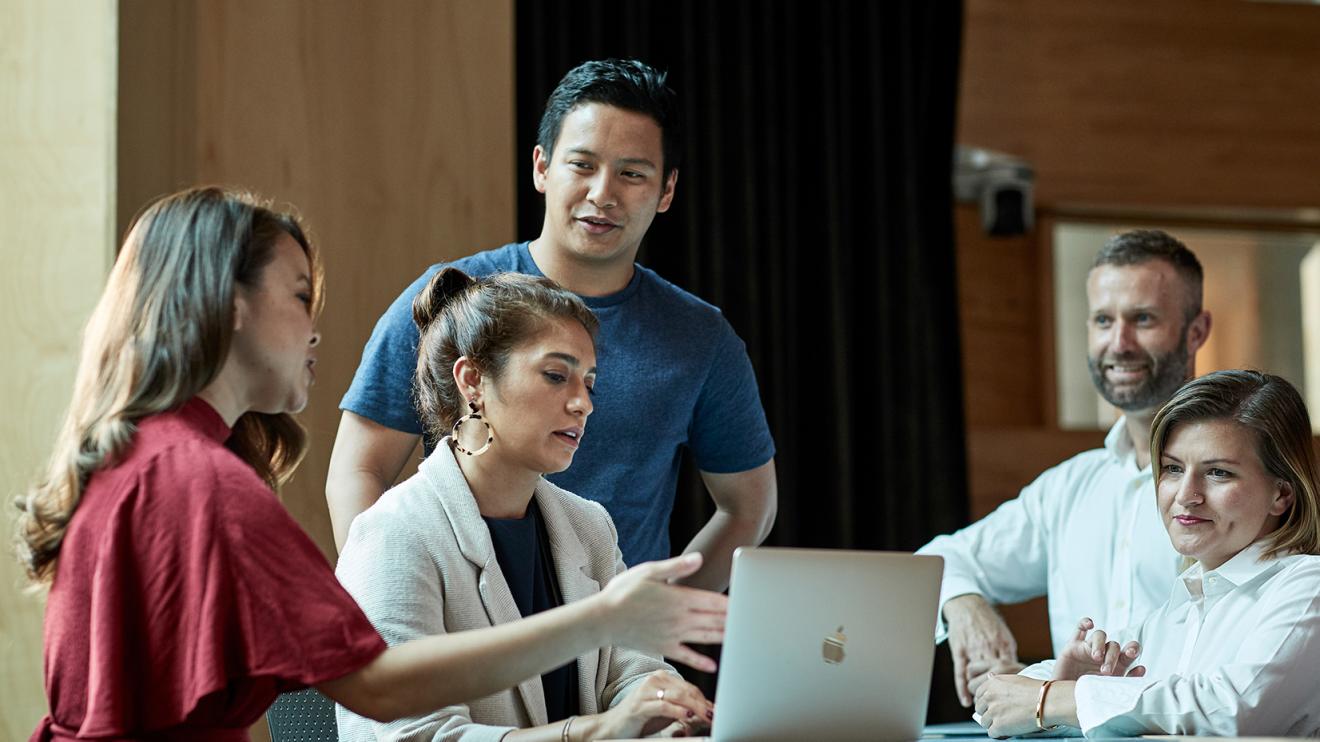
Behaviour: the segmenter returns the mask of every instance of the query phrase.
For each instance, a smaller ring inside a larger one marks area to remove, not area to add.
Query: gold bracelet
[[[1047,727],[1043,723],[1045,699],[1049,688],[1056,680],[1045,680],[1040,687],[1038,698],[1035,710],[1035,720],[1038,730],[1043,731],[1052,731],[1058,728],[1058,724]]]
[[[561,733],[561,742],[570,742],[570,733],[571,725],[578,716],[569,716],[565,723]]]

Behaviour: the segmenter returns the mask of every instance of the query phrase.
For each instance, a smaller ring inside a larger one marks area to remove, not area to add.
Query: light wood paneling
[[[6,550],[0,561],[0,739],[26,739],[47,709],[43,689],[41,623],[44,600],[22,592],[22,571],[6,547],[14,525],[11,498],[31,484],[44,462],[69,401],[82,328],[104,283],[113,251],[114,198],[116,7],[111,0],[0,0],[0,139],[0,241],[4,270],[0,271],[0,346],[6,350],[0,373],[0,504]]]
[[[514,238],[514,178],[524,160],[514,153],[512,2],[399,0],[384,4],[303,0],[179,4],[162,0],[125,0],[123,26],[144,42],[120,60],[124,85],[121,188],[136,201],[196,181],[245,186],[299,207],[325,257],[328,286],[316,390],[303,419],[311,435],[310,453],[283,495],[292,513],[332,559],[334,552],[324,498],[324,479],[339,415],[337,407],[373,325],[388,303],[429,264],[501,244]],[[167,163],[150,158],[153,141],[167,148]],[[129,106],[128,100],[155,102]]]

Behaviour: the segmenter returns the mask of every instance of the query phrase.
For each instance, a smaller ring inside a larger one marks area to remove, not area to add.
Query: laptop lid
[[[902,740],[920,738],[925,720],[935,644],[936,613],[943,566],[942,558],[901,553],[773,548],[739,548],[734,557],[725,640],[715,698],[716,708],[712,734],[717,742],[748,740]]]

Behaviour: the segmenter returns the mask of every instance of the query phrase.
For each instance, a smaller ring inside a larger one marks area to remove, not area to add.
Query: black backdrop
[[[565,71],[588,58],[635,57],[667,71],[683,105],[687,137],[674,206],[655,220],[638,259],[663,276],[720,307],[748,346],[776,443],[781,504],[771,543],[779,545],[913,550],[934,535],[961,526],[968,514],[950,187],[962,10],[958,0],[886,2],[699,0],[638,1],[527,0],[517,3],[516,44],[520,239],[539,234],[544,204],[530,183],[530,154],[544,101]],[[686,471],[671,526],[674,548],[681,549],[710,514],[712,505],[692,473]]]
[[[544,204],[530,184],[530,156],[545,99],[566,70],[589,58],[636,57],[666,71],[683,104],[687,138],[674,205],[654,221],[638,260],[722,309],[747,345],[778,450],[779,512],[770,545],[910,550],[967,522],[966,466],[950,186],[962,21],[962,0],[808,1],[696,0],[523,0],[516,5],[518,236],[527,240],[540,232]],[[688,462],[671,523],[672,544],[680,550],[710,516],[713,507]],[[937,654],[929,719],[943,721],[967,717],[956,705],[947,650]],[[713,679],[685,673],[710,694]]]

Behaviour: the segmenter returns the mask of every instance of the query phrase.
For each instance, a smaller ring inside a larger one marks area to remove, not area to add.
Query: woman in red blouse
[[[722,639],[724,597],[665,583],[697,569],[699,557],[640,565],[615,579],[597,596],[504,626],[386,646],[338,582],[318,550],[281,506],[273,491],[295,468],[304,450],[304,433],[290,415],[304,408],[314,374],[321,278],[317,254],[295,218],[241,193],[201,187],[163,198],[147,208],[130,231],[87,328],[71,406],[44,478],[20,499],[19,546],[31,579],[50,584],[45,626],[46,684],[50,710],[32,740],[105,739],[241,740],[278,693],[311,685],[358,714],[381,720],[413,715],[495,692],[610,643],[673,656],[707,670],[713,665],[681,644]]]

